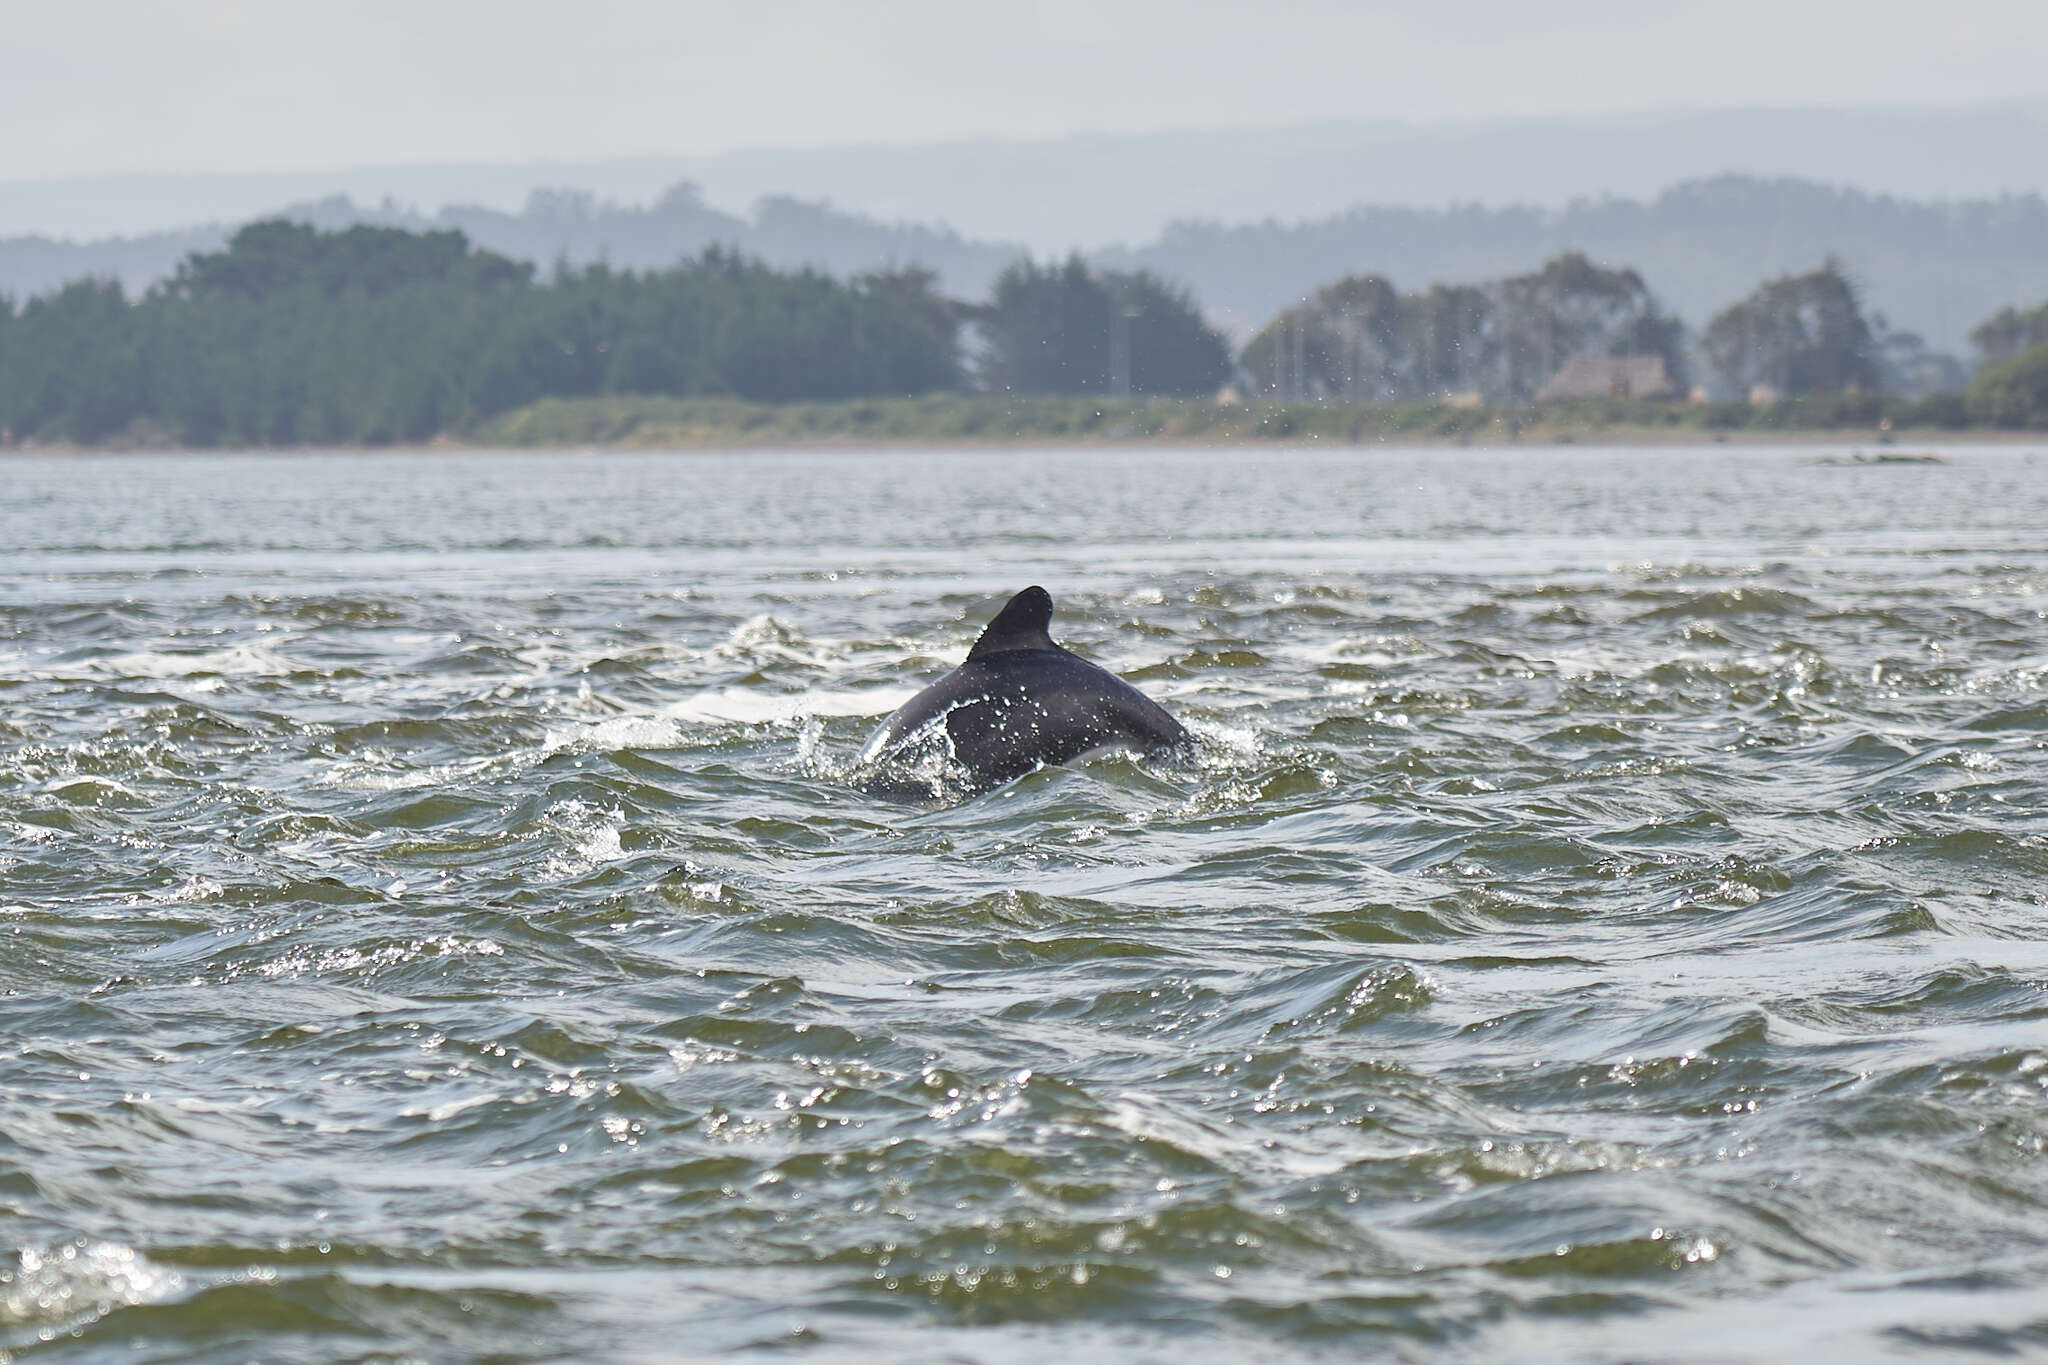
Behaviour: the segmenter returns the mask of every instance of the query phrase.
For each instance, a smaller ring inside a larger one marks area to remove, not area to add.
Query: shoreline
[[[1879,464],[1888,456],[1901,463],[1927,448],[2048,446],[2048,431],[1910,429],[1886,433],[1844,428],[1785,431],[1703,432],[1658,430],[1613,430],[1588,434],[1455,437],[1407,434],[1352,440],[1318,437],[1036,435],[965,437],[921,436],[527,442],[523,443],[444,437],[414,443],[209,446],[129,443],[14,445],[0,448],[0,460],[51,457],[230,455],[286,458],[338,454],[363,456],[541,454],[877,453],[890,451],[961,452],[1084,450],[1115,452],[1240,449],[1247,452],[1328,449],[1358,452],[1405,449],[1554,451],[1568,449],[1760,448],[1790,447],[1815,450],[1844,447]]]
[[[0,456],[37,454],[490,452],[497,451],[808,451],[1216,448],[1517,449],[1739,446],[1837,447],[1902,454],[1917,446],[2005,446],[2048,442],[2048,431],[1914,422],[1910,403],[1865,395],[1812,396],[1771,405],[1680,405],[1642,400],[1588,400],[1539,408],[1473,407],[1445,403],[1233,402],[1038,395],[946,395],[765,405],[736,399],[621,396],[545,400],[441,433],[387,443],[287,443],[227,446],[183,442],[177,432],[140,424],[95,442],[17,442],[0,448]]]

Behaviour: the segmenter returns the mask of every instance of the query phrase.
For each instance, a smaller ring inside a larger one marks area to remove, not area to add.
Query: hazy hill
[[[80,242],[35,235],[0,238],[0,296],[10,296],[18,300],[49,292],[70,281],[88,277],[118,279],[132,295],[171,273],[188,252],[217,250],[225,243],[232,229],[216,224],[207,225]]]
[[[984,295],[1003,265],[1025,250],[1018,245],[970,241],[946,228],[887,223],[786,197],[764,198],[747,217],[709,207],[693,185],[678,185],[647,206],[602,204],[580,191],[535,191],[519,213],[473,205],[449,206],[430,216],[389,203],[367,208],[339,195],[278,210],[276,215],[331,230],[359,223],[415,229],[458,228],[484,248],[547,267],[559,259],[578,265],[604,260],[620,268],[665,268],[714,244],[734,246],[781,268],[811,266],[840,276],[909,263],[932,268],[956,296]],[[118,278],[133,295],[170,274],[188,251],[220,249],[234,227],[217,224],[97,242],[60,242],[41,237],[0,239],[0,292],[26,298],[84,276]]]
[[[768,192],[827,199],[854,212],[950,224],[967,235],[1023,241],[1042,253],[1155,240],[1173,221],[1292,221],[1328,217],[1360,204],[1423,208],[1454,204],[1563,206],[1583,198],[1650,199],[1672,184],[1735,173],[1860,186],[1874,194],[1933,200],[2048,192],[2048,103],[1968,108],[1666,110],[1635,114],[1443,123],[1337,122],[1268,128],[879,147],[753,150],[678,160],[674,177],[699,183],[714,203],[743,205]]]
[[[1560,209],[1467,206],[1427,209],[1367,205],[1304,223],[1177,223],[1152,245],[1100,253],[1105,264],[1140,266],[1192,282],[1206,307],[1237,329],[1264,320],[1320,285],[1348,273],[1381,273],[1406,290],[1442,281],[1478,281],[1527,270],[1564,250],[1581,250],[1604,265],[1636,267],[1667,307],[1696,327],[1767,277],[1809,269],[1836,256],[1893,326],[1918,331],[1936,348],[1961,350],[1969,328],[2005,304],[2048,298],[2048,202],[2036,195],[1919,203],[1801,181],[1725,176],[1680,184],[1647,201],[1616,199],[1581,201]]]
[[[517,213],[533,190],[571,186],[603,201],[647,205],[679,181],[697,184],[711,205],[735,213],[771,194],[836,204],[849,213],[884,220],[947,223],[968,238],[1023,242],[1041,253],[1151,241],[1175,220],[1290,221],[1327,217],[1359,204],[1428,207],[1457,203],[1558,207],[1588,197],[1652,198],[1669,185],[1733,172],[1843,184],[1916,200],[1995,197],[2003,193],[2048,193],[2048,101],[1957,109],[1924,108],[1671,110],[1597,116],[1454,122],[1347,121],[1260,128],[874,145],[739,149],[710,155],[644,156],[575,163],[413,165],[264,173],[105,175],[0,183],[0,234],[80,239],[135,235],[202,222],[240,223],[282,206],[340,193],[366,205],[391,199],[432,212],[463,203]]]
[[[746,216],[709,206],[695,186],[681,183],[645,207],[600,202],[580,191],[536,191],[519,213],[471,205],[446,207],[429,218],[388,206],[367,212],[338,197],[290,211],[291,216],[331,229],[362,220],[388,226],[457,228],[487,249],[548,266],[559,258],[577,266],[602,260],[621,268],[665,268],[712,245],[734,246],[779,268],[812,267],[840,276],[913,263],[934,270],[952,293],[971,298],[985,294],[1003,265],[1025,251],[1019,244],[970,241],[950,229],[911,223],[890,223],[785,196],[763,197]]]

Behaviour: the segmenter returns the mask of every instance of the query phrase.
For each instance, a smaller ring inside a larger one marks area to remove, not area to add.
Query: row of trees
[[[840,281],[815,271],[780,272],[716,247],[669,270],[631,273],[596,264],[537,281],[531,266],[473,248],[459,231],[417,232],[362,226],[331,232],[277,220],[245,227],[222,252],[192,254],[169,279],[132,303],[113,282],[82,281],[18,308],[0,299],[0,429],[94,441],[145,425],[194,444],[372,442],[420,439],[544,397],[610,394],[727,395],[766,402],[914,394],[979,385],[1033,391],[1212,394],[1229,374],[1229,349],[1186,296],[1145,273],[1093,274],[1077,260],[1047,269],[1023,261],[1004,274],[989,305],[968,306],[938,295],[932,274],[911,268]]]
[[[1971,406],[1978,419],[1999,426],[2048,428],[2048,301],[2030,311],[2005,308],[1974,329],[1970,336],[1988,362],[1969,391]]]
[[[1600,269],[1581,254],[1566,254],[1531,273],[1480,286],[1434,286],[1426,292],[1403,295],[1383,276],[1347,276],[1279,315],[1253,336],[1242,353],[1242,369],[1255,389],[1288,397],[1341,397],[1354,400],[1415,398],[1469,390],[1498,401],[1525,402],[1573,355],[1655,355],[1676,383],[1685,375],[1682,326],[1663,311],[1635,271]]]
[[[470,248],[461,235],[359,227],[331,234],[277,221],[244,228],[224,252],[191,256],[172,278],[131,304],[114,283],[82,281],[20,309],[0,308],[0,426],[94,441],[144,422],[192,442],[312,443],[418,439],[543,396],[622,392],[729,393],[767,400],[929,390],[960,382],[951,309],[915,271],[840,282],[816,273],[781,274],[717,250],[668,271],[637,275],[594,265],[536,285],[531,266]]]
[[[938,294],[932,273],[908,268],[840,280],[816,271],[781,272],[719,247],[664,271],[561,266],[543,281],[530,265],[475,248],[461,233],[358,226],[332,232],[277,220],[244,227],[223,251],[191,254],[171,277],[133,302],[112,282],[81,281],[19,308],[0,298],[0,429],[92,441],[143,425],[192,443],[378,442],[424,438],[545,397],[610,394],[727,395],[769,402],[948,391],[1208,396],[1232,380],[1252,391],[1293,398],[1412,399],[1464,393],[1497,402],[1527,402],[1574,356],[1653,358],[1680,393],[1697,368],[1724,395],[1960,386],[1926,381],[1933,358],[1917,338],[1866,314],[1853,283],[1837,264],[1769,282],[1716,316],[1693,344],[1635,271],[1604,269],[1576,252],[1506,280],[1405,294],[1380,275],[1346,276],[1260,328],[1236,358],[1187,293],[1149,274],[1019,260],[1000,274],[988,304],[964,304]],[[2030,312],[2004,309],[1971,334],[2002,384],[1992,420],[2023,421],[2048,370],[2048,303]]]
[[[1242,353],[1241,372],[1253,390],[1287,398],[1410,399],[1468,392],[1494,402],[1525,403],[1573,356],[1656,357],[1672,392],[1683,393],[1696,378],[1721,396],[1884,389],[1913,393],[1961,388],[1965,377],[1957,361],[1931,352],[1917,334],[1888,329],[1882,315],[1867,314],[1853,281],[1835,261],[1808,273],[1771,280],[1714,317],[1696,339],[1658,301],[1635,270],[1601,268],[1579,253],[1568,253],[1527,274],[1478,285],[1439,285],[1405,296],[1379,275],[1346,276],[1276,316],[1252,338]],[[1987,362],[2006,359],[2048,338],[2048,304],[2034,313],[2002,312],[1972,333]]]

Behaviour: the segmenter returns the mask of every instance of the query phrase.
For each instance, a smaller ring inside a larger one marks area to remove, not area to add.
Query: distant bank
[[[443,432],[426,444],[447,449],[724,449],[818,447],[1188,444],[1256,446],[1287,443],[1378,444],[1681,444],[1808,441],[1903,449],[1919,442],[2039,440],[2048,428],[2012,428],[1972,422],[1958,403],[1871,394],[1804,396],[1766,404],[1695,404],[1623,399],[1583,400],[1540,406],[1471,406],[1441,402],[1377,403],[1112,399],[1095,396],[948,394],[822,402],[756,403],[733,399],[624,396],[544,399],[465,428]],[[180,449],[179,443],[146,428],[127,431],[94,445],[14,446],[14,451]]]
[[[1760,283],[1692,339],[1638,273],[1567,252],[1527,275],[1404,291],[1377,274],[1336,278],[1270,320],[1235,353],[1187,291],[1148,273],[1094,269],[1082,260],[1012,263],[983,304],[943,296],[931,272],[909,269],[852,277],[784,270],[720,248],[660,272],[564,267],[541,279],[531,264],[473,246],[463,234],[357,226],[333,233],[279,220],[244,227],[223,251],[190,253],[170,280],[131,301],[117,284],[86,279],[19,306],[0,294],[0,444],[344,448],[472,438],[545,443],[727,444],[757,440],[1346,440],[1707,433],[2048,427],[2048,305],[2004,309],[1973,327],[1977,373],[1864,309],[1855,281],[1838,263]]]
[[[1448,402],[1216,401],[1053,395],[945,395],[816,403],[758,404],[734,400],[645,397],[552,398],[524,406],[447,439],[454,444],[506,447],[730,448],[818,444],[1077,444],[1174,443],[1254,445],[1285,442],[1378,443],[1658,443],[1837,438],[1876,446],[1917,438],[2007,440],[2040,434],[1972,422],[1954,394],[1916,401],[1867,393],[1799,396],[1767,404],[1691,404],[1632,399],[1581,400],[1538,406],[1475,406]]]

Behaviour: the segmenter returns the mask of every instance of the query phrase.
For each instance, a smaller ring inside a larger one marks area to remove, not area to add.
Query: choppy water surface
[[[1943,464],[1845,464],[1810,450],[1232,452],[8,459],[0,484],[0,1354],[48,1360],[619,1359],[1715,1359],[2021,1352],[2048,1344],[2048,455],[1954,450]],[[845,770],[873,721],[957,660],[1004,595],[1035,581],[1061,603],[1056,635],[1155,694],[1204,738],[1192,772],[1109,758],[947,806],[893,805],[850,789]]]

